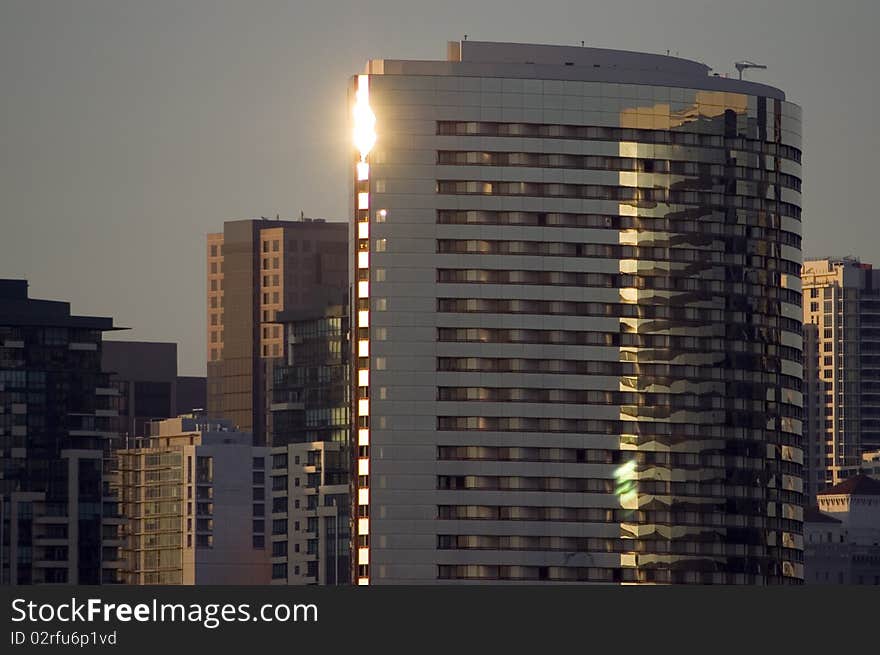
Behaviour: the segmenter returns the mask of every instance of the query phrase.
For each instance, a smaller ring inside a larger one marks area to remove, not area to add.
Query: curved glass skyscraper
[[[800,111],[775,87],[716,76],[703,64],[673,57],[598,49],[464,41],[450,44],[448,61],[371,60],[350,87],[355,131],[353,253],[356,446],[356,578],[363,584],[500,581],[774,584],[802,581],[802,545]]]

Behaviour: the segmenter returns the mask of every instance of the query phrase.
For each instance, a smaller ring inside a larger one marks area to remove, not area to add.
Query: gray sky
[[[779,86],[804,109],[804,250],[806,254],[853,254],[880,265],[880,233],[872,201],[880,140],[874,109],[880,109],[878,76],[880,4],[873,1],[757,0],[474,1],[363,0],[351,2],[188,0],[0,0],[0,277],[27,277],[32,296],[72,301],[74,312],[114,316],[118,324],[134,328],[116,338],[179,341],[181,374],[204,374],[204,234],[219,230],[223,220],[264,215],[346,218],[348,148],[346,82],[370,58],[443,59],[446,42],[468,34],[470,39],[598,46],[661,53],[668,49],[727,73],[736,59],[747,58],[770,66],[749,78]]]

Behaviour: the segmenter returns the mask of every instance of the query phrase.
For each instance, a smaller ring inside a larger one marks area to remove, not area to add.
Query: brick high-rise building
[[[284,353],[283,328],[275,319],[279,312],[304,307],[323,306],[347,291],[347,224],[307,218],[297,221],[258,219],[225,222],[223,233],[209,234],[207,240],[207,310],[208,414],[212,417],[230,419],[240,430],[252,432],[256,444],[267,444],[271,439],[269,408],[273,365]]]

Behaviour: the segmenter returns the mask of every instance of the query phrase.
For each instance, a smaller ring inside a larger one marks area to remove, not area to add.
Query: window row
[[[502,491],[622,494],[666,495],[698,497],[742,498],[756,500],[765,499],[767,490],[764,486],[751,483],[738,484],[722,478],[697,481],[675,481],[651,479],[628,480],[623,483],[613,479],[574,477],[542,476],[440,475],[437,479],[437,490]],[[763,516],[759,511],[757,517]]]
[[[540,358],[437,357],[437,371],[496,373],[596,375],[652,378],[652,383],[661,384],[661,378],[668,378],[670,382],[710,380],[731,381],[747,381],[780,386],[800,392],[803,382],[801,378],[771,372],[766,366],[757,366],[751,370],[739,367],[734,371],[711,362],[701,366],[679,364],[623,362],[600,360],[571,360]]]
[[[780,337],[780,330],[762,330],[759,340],[751,341],[744,340],[742,331],[731,326],[726,336],[707,337],[619,332],[528,329],[438,327],[436,339],[440,342],[462,342],[518,344],[546,344],[651,348],[674,350],[678,352],[750,352],[758,354],[776,355]]]
[[[438,565],[437,577],[441,580],[522,581],[618,583],[691,584],[729,584],[748,585],[767,584],[760,560],[748,560],[751,571],[730,571],[706,570],[705,560],[692,562],[688,571],[688,561],[676,561],[674,570],[663,568],[622,568],[492,565],[471,564],[467,565]]]
[[[791,146],[761,140],[682,131],[575,125],[523,123],[513,122],[437,121],[437,134],[453,136],[487,136],[585,140],[637,142],[641,143],[708,147],[751,152],[784,158],[800,163],[802,151]]]
[[[582,553],[631,553],[697,555],[713,556],[762,557],[766,555],[766,536],[761,532],[755,531],[739,535],[730,535],[723,541],[713,541],[699,540],[699,536],[685,534],[674,540],[664,539],[630,538],[597,538],[550,536],[486,535],[437,535],[437,548],[441,550],[539,551],[544,552],[560,551]],[[743,537],[748,538],[747,542],[740,541]]]
[[[794,261],[780,258],[778,254],[765,256],[756,254],[726,252],[720,248],[690,248],[651,246],[543,241],[464,239],[437,239],[436,252],[442,254],[514,255],[521,256],[601,258],[608,259],[636,259],[646,261],[702,263],[706,265],[745,266],[800,276],[801,265]],[[778,248],[778,244],[768,244],[772,247]]]
[[[750,399],[730,397],[724,394],[659,393],[649,392],[509,387],[437,387],[437,401],[462,402],[528,403],[626,406],[627,405],[656,408],[673,411],[680,410],[690,410],[699,411],[732,409],[745,411],[766,412],[770,403],[763,399]],[[800,412],[796,406],[790,406],[789,412],[794,412],[795,408]]]
[[[727,468],[762,470],[766,467],[766,447],[748,443],[734,443],[741,448],[726,447],[725,452],[684,452],[602,449],[501,446],[438,446],[436,458],[440,461],[475,461],[612,464],[617,465],[633,462],[638,467]]]
[[[709,294],[740,295],[760,295],[770,298],[775,298],[800,306],[802,294],[787,288],[699,278],[688,275],[677,276],[668,274],[650,275],[610,274],[602,273],[542,270],[463,269],[437,269],[437,283],[455,283],[500,284],[616,288],[631,288],[648,290],[690,292]]]
[[[694,525],[743,528],[773,529],[802,533],[802,521],[789,518],[766,519],[766,509],[762,501],[756,500],[727,498],[722,505],[716,505],[705,511],[633,509],[589,507],[482,505],[438,505],[437,519],[444,520],[527,521],[544,522],[599,523],[631,523],[665,525]],[[717,511],[723,507],[724,511]]]
[[[437,152],[437,164],[442,165],[550,168],[631,172],[698,177],[705,179],[715,178],[714,183],[724,183],[722,179],[735,179],[779,185],[801,191],[801,179],[792,175],[764,169],[741,166],[726,166],[720,163],[710,163],[661,159],[556,153],[480,151],[454,151],[442,150]]]
[[[801,238],[799,234],[780,229],[779,217],[773,214],[758,212],[733,211],[701,213],[692,217],[679,212],[665,216],[656,217],[556,212],[540,212],[439,209],[436,220],[437,224],[532,226],[569,228],[630,229],[661,232],[695,233],[745,237],[780,243],[801,248]]]
[[[705,418],[717,420],[715,423],[677,423],[658,421],[646,416],[643,420],[610,420],[551,417],[469,416],[437,416],[437,429],[441,431],[527,432],[540,433],[593,434],[618,435],[665,436],[709,438],[724,438],[728,428],[735,427],[740,429],[743,438],[757,440],[766,439],[768,430],[766,426],[771,417],[764,413],[728,410],[719,418],[716,413]],[[793,411],[801,409],[792,407]]]
[[[724,191],[703,191],[696,182],[692,190],[677,184],[675,189],[660,187],[636,187],[613,185],[599,185],[511,181],[449,180],[437,180],[435,193],[449,195],[521,196],[604,200],[630,204],[650,204],[657,203],[691,205],[716,208],[738,208],[774,212],[800,220],[802,211],[798,205],[781,201],[769,200],[762,196],[765,192],[756,183],[749,194],[740,191],[737,185]]]
[[[752,307],[748,307],[748,311],[737,311],[730,309],[717,309],[677,304],[654,304],[647,304],[647,299],[639,300],[640,304],[628,303],[608,303],[522,299],[462,298],[437,298],[437,311],[441,313],[472,313],[582,316],[619,318],[658,319],[680,323],[689,322],[702,323],[735,323],[773,328],[781,318],[775,310],[776,303],[766,298],[751,298]],[[796,361],[801,362],[800,351],[797,351]]]

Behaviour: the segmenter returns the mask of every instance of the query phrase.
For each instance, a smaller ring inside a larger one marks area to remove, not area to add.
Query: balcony
[[[272,403],[270,406],[270,411],[287,411],[304,410],[304,402],[292,402],[282,402]]]
[[[52,560],[35,560],[32,565],[36,568],[68,568],[69,564],[69,560],[60,560],[56,561]]]
[[[69,539],[61,537],[35,536],[33,540],[33,545],[35,546],[47,547],[60,546],[64,547],[69,545]]]
[[[112,397],[116,397],[120,396],[119,390],[115,388],[105,387],[99,387],[95,389],[96,396]]]
[[[69,350],[74,351],[97,351],[98,348],[96,343],[78,342],[71,342],[68,346]]]

